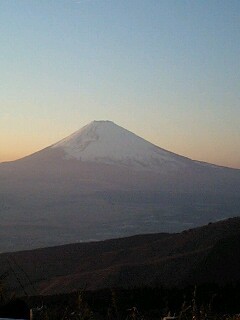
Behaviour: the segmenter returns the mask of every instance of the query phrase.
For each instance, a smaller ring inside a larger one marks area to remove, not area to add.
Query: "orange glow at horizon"
[[[188,144],[186,142],[178,145],[176,145],[176,141],[170,140],[161,144],[150,140],[151,139],[145,139],[162,148],[175,153],[189,158],[193,160],[201,161],[210,163],[222,166],[230,167],[240,169],[240,160],[236,159],[232,156],[230,152],[231,146],[229,146],[229,151],[226,146],[224,151],[223,146],[218,146],[215,150],[210,144],[202,143],[198,145]],[[1,146],[0,155],[0,163],[2,162],[13,161],[24,157],[41,150],[60,140],[61,138],[51,141],[45,137],[42,142],[39,137],[34,136],[35,139],[26,138],[24,139],[12,139],[7,142],[0,141]],[[223,150],[220,154],[219,150]]]

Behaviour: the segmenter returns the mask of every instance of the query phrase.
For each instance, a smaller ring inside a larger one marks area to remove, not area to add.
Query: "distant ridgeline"
[[[240,238],[240,218],[234,218],[175,234],[162,233],[158,234],[141,235],[125,238],[96,242],[73,244],[30,251],[0,254],[0,274],[9,273],[5,280],[8,289],[23,295],[45,295],[69,292],[82,289],[91,290],[97,290],[105,288],[129,288],[146,286],[181,287],[188,285],[199,285],[205,283],[214,283],[221,285],[236,283],[240,280],[240,252],[239,248]],[[61,256],[61,263],[58,262]]]

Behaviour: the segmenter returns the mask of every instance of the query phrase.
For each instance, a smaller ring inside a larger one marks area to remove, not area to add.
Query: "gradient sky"
[[[109,119],[150,141],[166,149],[191,158],[228,166],[240,168],[240,1],[224,0],[100,0],[0,0],[0,161],[13,160],[43,148],[63,138],[93,120]]]

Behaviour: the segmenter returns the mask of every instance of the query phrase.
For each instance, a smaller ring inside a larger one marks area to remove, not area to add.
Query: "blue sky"
[[[0,6],[0,161],[15,159],[38,150],[57,141],[93,120],[109,119],[160,146],[177,153],[196,159],[240,168],[240,5],[240,1],[144,0],[54,0],[0,0]]]

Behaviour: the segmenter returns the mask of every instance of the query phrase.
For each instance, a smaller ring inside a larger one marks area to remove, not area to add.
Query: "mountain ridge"
[[[13,266],[26,290],[31,290],[31,285],[24,275],[22,269],[28,275],[40,294],[44,295],[75,291],[85,287],[89,290],[117,287],[123,287],[127,288],[147,285],[152,286],[163,285],[168,287],[185,286],[191,284],[198,284],[213,280],[220,285],[240,280],[239,271],[240,252],[237,244],[240,238],[240,218],[232,218],[227,220],[173,234],[158,234],[138,235],[131,237],[86,243],[72,244],[62,246],[12,253],[5,253],[0,255],[0,270],[2,274],[9,267],[7,260]],[[9,286],[17,286],[16,280],[12,274],[9,279]],[[232,242],[236,250],[232,253],[231,246]],[[235,261],[234,265],[230,264],[233,256]],[[209,279],[209,274],[216,275]],[[224,266],[218,265],[220,260]],[[61,256],[61,264],[58,263]]]

